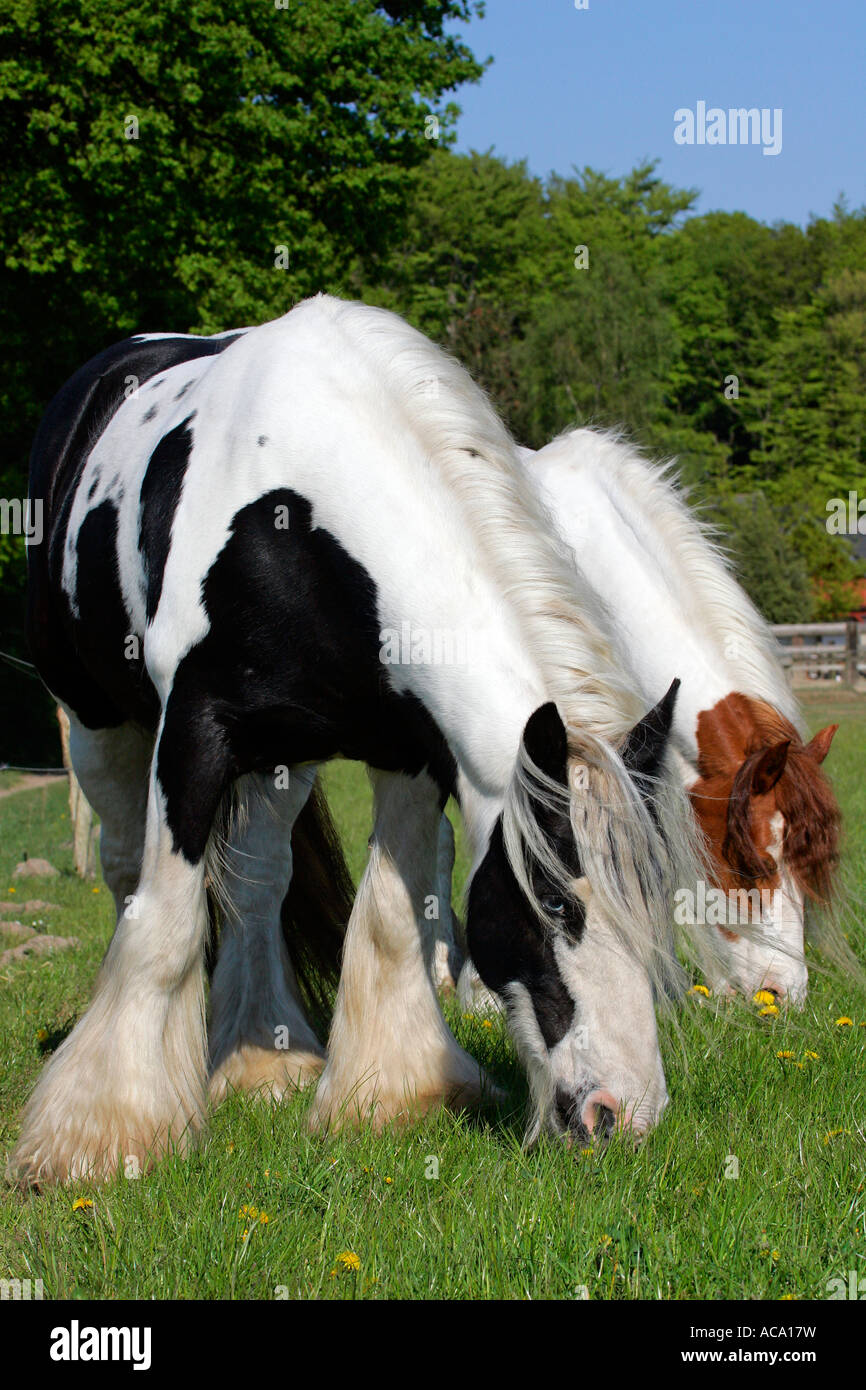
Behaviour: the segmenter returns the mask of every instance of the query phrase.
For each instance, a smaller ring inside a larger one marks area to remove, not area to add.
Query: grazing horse
[[[487,982],[504,998],[535,1097],[533,1126],[584,1139],[596,1127],[650,1128],[667,1102],[653,997],[673,976],[670,909],[674,887],[696,874],[689,804],[665,754],[677,685],[649,712],[592,615],[591,599],[524,475],[513,441],[465,371],[393,314],[319,295],[271,324],[214,337],[140,335],[104,352],[73,376],[50,405],[34,445],[30,493],[45,503],[46,543],[29,551],[29,633],[35,660],[48,687],[69,712],[74,769],[102,821],[102,866],[119,914],[90,1007],[50,1061],[27,1108],[9,1171],[22,1183],[100,1177],[187,1147],[205,1120],[208,1066],[202,960],[208,924],[207,882],[226,900],[226,922],[211,989],[210,1090],[284,1088],[318,1077],[312,1123],[323,1127],[370,1117],[381,1123],[440,1102],[477,1099],[485,1078],[446,1028],[431,981],[423,908],[435,872],[441,810],[450,793],[458,797],[474,859],[467,922],[471,952]],[[290,837],[323,761],[340,756],[367,762],[374,787],[374,824],[369,859],[349,918],[326,1060],[307,1020],[281,934],[280,907],[291,879]],[[435,660],[435,634],[454,637],[450,660]]]
[[[804,950],[804,907],[806,899],[825,905],[831,896],[838,851],[839,810],[821,766],[838,726],[830,725],[805,742],[798,708],[780,664],[773,635],[731,573],[728,563],[682,498],[667,468],[651,464],[616,434],[582,428],[561,436],[537,453],[521,449],[525,467],[582,570],[617,622],[632,666],[643,689],[662,687],[674,672],[683,678],[671,731],[697,820],[706,838],[712,862],[712,891],[684,891],[678,904],[681,925],[695,925],[706,943],[705,962],[708,978],[718,991],[771,991],[781,1002],[802,1003],[808,986]],[[470,972],[460,991],[468,999],[473,977]]]

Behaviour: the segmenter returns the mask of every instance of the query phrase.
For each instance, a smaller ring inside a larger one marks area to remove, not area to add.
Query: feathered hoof
[[[309,1119],[310,1129],[315,1132],[333,1131],[370,1125],[376,1131],[391,1125],[402,1126],[413,1122],[434,1109],[445,1108],[457,1112],[477,1109],[487,1104],[501,1102],[505,1094],[475,1065],[460,1076],[422,1087],[411,1087],[407,1081],[402,1087],[385,1088],[368,1075],[350,1087],[341,1087],[335,1082],[318,1088]]]
[[[292,1094],[319,1078],[325,1063],[325,1058],[308,1051],[282,1051],[250,1044],[242,1044],[220,1064],[211,1077],[209,1090],[212,1103],[219,1104],[230,1091],[244,1092],[264,1100],[280,1101],[286,1093]]]
[[[18,1186],[40,1188],[56,1183],[67,1184],[80,1181],[97,1183],[106,1182],[122,1174],[129,1179],[141,1178],[158,1161],[170,1154],[186,1154],[192,1148],[201,1126],[201,1116],[178,1117],[171,1123],[160,1123],[137,1114],[127,1113],[118,1105],[90,1108],[84,1103],[81,1108],[46,1118],[25,1115],[24,1128],[7,1164],[7,1177]]]

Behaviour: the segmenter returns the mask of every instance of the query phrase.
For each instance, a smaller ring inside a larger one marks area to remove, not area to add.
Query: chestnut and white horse
[[[27,1107],[9,1171],[22,1183],[100,1177],[187,1146],[204,1123],[209,1085],[203,968],[209,878],[224,898],[226,920],[211,991],[210,1088],[283,1089],[317,1077],[313,1121],[326,1126],[369,1116],[380,1122],[450,1099],[462,1104],[480,1094],[485,1078],[447,1029],[430,979],[424,914],[445,798],[457,795],[474,859],[466,927],[472,956],[502,1000],[533,1088],[535,1134],[543,1127],[580,1139],[619,1122],[642,1134],[667,1103],[653,993],[674,975],[670,911],[676,888],[699,873],[689,803],[665,752],[677,685],[648,713],[566,552],[527,481],[512,440],[464,371],[393,314],[320,296],[263,327],[210,338],[157,334],[130,339],[83,366],[51,403],[34,445],[30,494],[43,500],[47,541],[29,552],[29,634],[38,669],[71,718],[71,761],[102,822],[102,863],[119,915],[89,1009],[50,1061]],[[290,840],[321,763],[338,755],[367,762],[375,791],[370,855],[348,923],[327,1059],[306,1017],[281,932],[280,908],[292,875]],[[435,635],[445,633],[461,659],[435,660]]]
[[[521,449],[524,466],[586,578],[610,611],[642,689],[663,688],[674,673],[682,678],[671,734],[698,823],[706,838],[712,862],[712,882],[681,887],[678,900],[679,919],[709,948],[703,952],[708,978],[718,991],[771,991],[781,1002],[802,1003],[808,985],[804,952],[805,900],[828,903],[837,861],[839,810],[821,766],[838,726],[830,725],[806,742],[801,715],[782,668],[773,634],[732,574],[728,562],[682,497],[668,468],[649,463],[617,434],[581,428],[558,438],[537,453]],[[480,992],[470,966],[460,986],[465,1004]]]

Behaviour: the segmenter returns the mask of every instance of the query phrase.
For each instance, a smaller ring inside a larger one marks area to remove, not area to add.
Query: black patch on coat
[[[76,625],[62,590],[63,557],[71,506],[92,448],[125,398],[127,377],[134,376],[140,384],[185,361],[221,354],[242,334],[218,338],[162,338],[154,340],[129,339],[100,353],[71,377],[51,401],[42,420],[31,453],[29,496],[43,500],[46,537],[41,545],[27,547],[28,581],[27,635],[33,659],[48,689],[70,706],[87,728],[114,727],[133,715],[129,712],[142,706],[135,682],[129,684],[128,697],[121,701],[108,694],[103,681],[103,668],[113,670],[115,655],[111,643],[106,649],[104,662],[97,654],[98,640],[95,634],[83,641],[88,652],[87,663],[78,652],[82,639],[81,625]],[[116,582],[116,559],[102,545],[98,553],[104,566],[105,593],[110,594]],[[86,558],[87,547],[78,540],[79,563]],[[86,584],[99,586],[92,568]]]
[[[146,611],[148,623],[152,620],[159,603],[166,560],[170,549],[172,528],[192,447],[191,422],[195,416],[195,411],[161,439],[152,453],[141,485],[139,519],[139,547],[147,578]]]
[[[575,1008],[574,1002],[560,975],[554,952],[554,932],[538,919],[526,902],[509,864],[505,850],[500,816],[493,830],[487,852],[470,885],[466,926],[468,947],[473,961],[484,983],[496,993],[503,994],[509,984],[520,983],[528,990],[545,1045],[550,1049],[563,1038],[573,1024]],[[584,922],[581,914],[579,937],[582,933]]]
[[[72,634],[79,663],[92,676],[113,707],[146,726],[156,728],[159,710],[158,697],[144,667],[141,639],[130,642],[131,621],[123,600],[117,567],[117,538],[118,512],[113,500],[106,499],[86,515],[77,537],[78,554],[75,597],[78,614],[72,620]]]
[[[202,596],[211,624],[210,632],[180,662],[167,704],[158,757],[158,772],[176,850],[196,863],[204,851],[222,790],[239,775],[252,771],[273,775],[278,766],[343,757],[364,761],[374,767],[415,775],[426,769],[438,784],[443,806],[455,783],[456,763],[435,721],[415,696],[394,692],[379,656],[381,644],[376,585],[368,573],[325,528],[313,526],[311,502],[291,489],[276,489],[243,508],[233,519],[230,538],[203,581]],[[277,507],[287,508],[289,528],[274,526]]]
[[[141,418],[141,423],[143,424],[148,423],[154,419],[158,413],[158,407],[154,405],[147,410]]]

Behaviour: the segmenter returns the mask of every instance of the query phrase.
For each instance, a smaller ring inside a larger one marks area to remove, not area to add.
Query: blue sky
[[[697,210],[743,210],[764,221],[788,220],[805,224],[810,214],[827,215],[842,190],[853,208],[866,204],[866,0],[589,0],[588,10],[575,9],[575,0],[487,0],[486,17],[461,29],[477,57],[495,59],[478,86],[461,88],[456,98],[464,110],[458,126],[458,150],[490,149],[510,159],[526,158],[532,171],[540,175],[590,165],[614,176],[624,173],[645,156],[660,158],[659,174],[673,185],[701,189]],[[709,108],[782,108],[780,154],[764,156],[760,144],[676,145],[674,114],[680,107],[695,110],[700,100]]]

